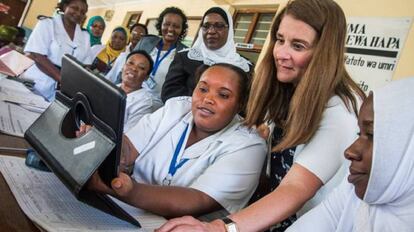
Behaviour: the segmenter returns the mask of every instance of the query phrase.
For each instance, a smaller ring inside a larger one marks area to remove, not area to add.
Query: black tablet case
[[[121,148],[126,97],[124,92],[105,78],[93,74],[74,58],[66,54],[62,59],[61,80],[61,90],[56,93],[56,99],[49,107],[33,124],[25,133],[25,138],[38,153],[41,158],[75,196],[79,200],[128,222],[140,227],[139,222],[121,208],[106,195],[88,191],[85,187],[86,182],[97,169],[103,181],[109,185],[110,181],[118,175],[118,167]],[[81,137],[77,138],[74,133],[77,129],[81,121],[94,127]]]

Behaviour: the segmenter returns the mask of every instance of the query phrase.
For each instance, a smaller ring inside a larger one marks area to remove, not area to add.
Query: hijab
[[[128,42],[129,36],[128,30],[121,26],[117,26],[112,32],[112,33],[117,32],[117,31],[122,33],[125,35],[126,41],[125,45],[122,49],[118,50],[113,49],[111,43],[111,38],[110,38],[105,46],[105,47],[97,56],[98,59],[107,64],[109,64],[113,63],[120,54],[124,51],[126,47]]]
[[[101,37],[103,36],[95,36],[93,35],[91,27],[95,21],[99,21],[103,23],[103,24],[105,28],[105,23],[103,18],[100,16],[94,16],[90,18],[87,24],[87,26],[86,28],[90,36],[90,40],[91,46],[98,44],[101,44]]]
[[[251,63],[239,55],[236,51],[234,40],[233,21],[231,16],[228,11],[218,7],[211,8],[204,14],[202,22],[206,16],[211,13],[216,13],[222,16],[228,25],[228,33],[227,40],[224,46],[216,50],[211,50],[207,48],[204,42],[201,28],[198,33],[198,36],[192,47],[189,50],[188,55],[187,55],[189,59],[194,60],[201,61],[205,64],[210,66],[216,63],[226,63],[234,65],[241,68],[246,72],[249,72]]]
[[[373,96],[374,110],[374,142],[371,173],[367,188],[364,197],[363,202],[368,205],[368,210],[356,217],[368,218],[369,227],[373,231],[414,231],[414,78],[408,78],[400,81],[394,81],[390,84],[374,92]],[[362,203],[360,207],[364,207]]]
[[[309,228],[321,232],[387,232],[391,231],[406,232],[414,232],[414,98],[414,77],[392,82],[386,86],[373,92],[374,130],[371,172],[366,191],[362,200],[356,196],[354,186],[345,179],[333,192],[328,198],[315,208],[303,216],[287,230],[288,232],[305,231]]]

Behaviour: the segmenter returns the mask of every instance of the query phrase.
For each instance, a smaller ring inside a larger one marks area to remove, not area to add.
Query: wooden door
[[[10,8],[7,13],[7,14],[3,12],[0,12],[0,25],[17,26],[19,22],[25,8],[26,4],[28,4],[28,0],[1,0],[0,2],[10,7]]]

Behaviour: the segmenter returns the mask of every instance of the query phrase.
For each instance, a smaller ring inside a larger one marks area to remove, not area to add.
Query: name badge
[[[155,88],[157,84],[151,74],[150,76],[146,81],[147,86],[151,89],[154,89]]]

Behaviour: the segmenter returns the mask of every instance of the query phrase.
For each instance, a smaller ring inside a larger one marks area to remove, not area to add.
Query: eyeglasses
[[[216,23],[212,24],[208,23],[205,23],[201,25],[201,27],[203,31],[207,31],[212,28],[213,30],[217,32],[220,31],[224,31],[227,27],[228,29],[228,25],[227,25],[223,23]]]

